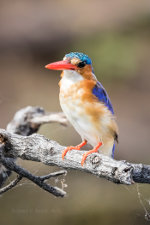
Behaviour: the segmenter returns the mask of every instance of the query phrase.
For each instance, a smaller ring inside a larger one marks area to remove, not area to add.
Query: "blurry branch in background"
[[[65,126],[67,125],[67,120],[63,113],[62,112],[58,113],[51,113],[45,112],[45,110],[43,108],[39,107],[33,107],[29,106],[27,107],[22,109],[17,112],[16,113],[13,119],[7,126],[7,131],[10,131],[8,132],[18,134],[20,135],[27,136],[37,132],[41,125],[48,123],[58,123]]]
[[[45,116],[44,110],[40,108],[36,107],[27,107],[17,112],[12,122],[7,126],[7,130],[0,129],[0,141],[1,145],[0,150],[0,163],[8,169],[15,172],[22,177],[25,177],[33,182],[45,190],[48,191],[56,196],[64,196],[66,192],[56,187],[52,187],[44,182],[48,178],[52,177],[52,174],[44,176],[35,176],[26,170],[17,165],[14,161],[15,158],[20,158],[24,160],[29,160],[39,162],[49,166],[53,165],[67,169],[74,169],[79,170],[93,174],[98,177],[102,177],[107,179],[115,183],[129,185],[135,183],[150,183],[150,165],[136,164],[131,163],[124,161],[118,161],[110,158],[101,154],[95,153],[89,156],[86,160],[84,166],[81,166],[81,161],[84,151],[72,151],[66,155],[64,160],[62,160],[62,153],[65,147],[58,144],[57,142],[50,140],[43,136],[35,133],[39,128],[42,123],[56,121],[58,119],[59,123],[66,125],[67,121],[62,113],[58,114],[51,114]],[[66,171],[58,171],[54,175],[66,174]],[[53,117],[52,121],[49,119]],[[0,193],[3,192],[1,188]]]

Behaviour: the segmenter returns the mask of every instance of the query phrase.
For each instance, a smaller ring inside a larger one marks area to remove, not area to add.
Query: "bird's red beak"
[[[77,66],[76,66],[72,64],[67,60],[61,60],[63,61],[59,61],[57,62],[51,63],[45,66],[45,68],[53,70],[73,70],[77,69]]]

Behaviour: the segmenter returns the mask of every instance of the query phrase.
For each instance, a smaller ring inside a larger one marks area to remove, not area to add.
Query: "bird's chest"
[[[60,82],[60,96],[59,94],[60,102],[61,106],[64,112],[68,114],[68,110],[70,113],[76,111],[74,112],[79,112],[81,109],[83,89],[79,87],[80,82],[83,80],[82,76],[76,72],[72,71],[73,72],[66,72],[65,70],[63,77]]]
[[[64,88],[60,88],[60,95],[59,93],[60,104],[62,108],[62,109],[69,119],[74,120],[75,120],[80,117],[83,113],[83,109],[84,109],[82,101],[82,97],[83,93],[84,92],[82,88],[77,88],[76,85],[73,84],[69,87],[65,86]]]
[[[87,120],[86,116],[85,115],[85,109],[83,101],[84,89],[79,85],[81,81],[82,83],[83,78],[82,77],[75,74],[74,74],[73,78],[69,77],[69,79],[66,78],[68,77],[63,77],[61,81],[60,90],[60,96],[59,94],[60,103],[61,107],[68,119],[73,125],[76,129],[77,131],[83,124],[83,128],[84,127],[86,123],[85,120]]]
[[[81,89],[76,89],[75,87],[71,87],[73,88],[66,90],[68,91],[60,90],[60,96],[59,94],[60,100],[60,104],[63,111],[70,122],[79,134],[81,135],[82,139],[90,140],[89,139],[86,133],[88,132],[86,131],[91,129],[91,125],[89,116],[87,114],[86,116],[84,105],[82,101],[82,94],[83,90]]]

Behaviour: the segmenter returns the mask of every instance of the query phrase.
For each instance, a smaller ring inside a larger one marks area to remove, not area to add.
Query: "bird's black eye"
[[[77,65],[79,68],[83,68],[86,64],[86,62],[84,61],[81,62],[77,64],[79,65]]]

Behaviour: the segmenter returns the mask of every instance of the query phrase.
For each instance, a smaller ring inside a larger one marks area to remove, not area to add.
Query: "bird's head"
[[[75,71],[81,75],[85,78],[87,79],[91,79],[93,76],[92,62],[90,58],[86,55],[82,53],[75,52],[71,52],[71,53],[65,55],[62,61],[58,61],[58,62],[51,63],[45,66],[45,68],[53,70],[66,70]]]

